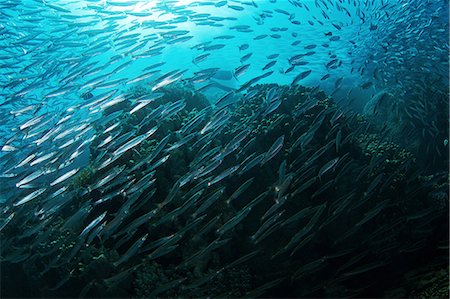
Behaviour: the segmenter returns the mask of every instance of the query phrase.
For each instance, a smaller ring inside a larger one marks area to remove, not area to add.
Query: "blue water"
[[[234,86],[262,74],[261,68],[268,62],[266,56],[280,53],[271,76],[263,79],[261,83],[289,84],[301,70],[313,69],[312,74],[301,83],[306,86],[317,86],[330,93],[334,90],[336,79],[343,77],[342,87],[335,95],[336,100],[356,99],[355,107],[360,110],[378,90],[408,81],[408,76],[418,76],[415,72],[422,70],[421,77],[428,72],[448,77],[445,58],[448,50],[447,35],[448,31],[447,20],[448,12],[445,1],[423,2],[405,0],[400,2],[378,1],[348,1],[328,2],[298,1],[304,7],[296,7],[290,1],[258,1],[241,4],[243,11],[236,11],[225,6],[197,5],[203,1],[163,1],[150,3],[131,1],[125,6],[108,5],[108,2],[72,1],[54,2],[70,12],[63,12],[47,7],[39,1],[23,1],[17,9],[4,9],[4,29],[12,33],[3,39],[4,48],[9,40],[14,45],[3,49],[7,58],[2,69],[4,86],[10,80],[22,78],[27,79],[20,87],[39,79],[39,73],[44,74],[44,80],[22,99],[13,101],[15,108],[45,102],[44,110],[60,109],[77,103],[80,99],[80,86],[90,78],[113,70],[122,63],[133,61],[118,74],[112,74],[107,80],[130,79],[139,75],[146,66],[160,62],[166,62],[159,70],[164,73],[177,69],[187,71],[183,76],[187,78],[200,69],[215,67],[230,71],[240,65],[239,59],[246,53],[254,53],[248,61],[250,67]],[[74,65],[76,60],[83,60],[83,64],[100,69],[94,74],[89,74],[89,68],[79,73],[70,83],[76,91],[48,100],[42,100],[43,96],[62,85],[61,81]],[[172,46],[162,45],[161,53],[154,57],[137,59],[133,57],[159,44],[165,31],[187,30],[192,39]],[[191,60],[203,51],[190,49],[196,45],[211,41],[215,43],[225,43],[225,47],[219,50],[211,51],[211,55],[196,67]],[[297,67],[293,72],[282,74],[290,66],[288,59],[296,54],[305,53],[304,47],[312,44],[317,45],[314,55],[305,57],[306,65]],[[130,33],[139,35],[131,46],[119,48],[120,37]],[[44,31],[34,39],[23,44],[13,43],[27,34]],[[326,66],[333,54],[339,61],[339,68],[327,70]],[[229,18],[233,20],[217,21],[218,27],[208,25],[207,17]],[[237,25],[248,25],[252,32],[239,32],[228,28]],[[267,37],[258,41],[252,38],[262,34],[280,34],[279,38]],[[373,87],[363,91],[358,85],[367,81],[374,81]],[[20,88],[2,90],[5,100]],[[141,43],[146,44],[134,54],[126,51]],[[213,40],[219,35],[234,35],[231,40]],[[331,41],[326,32],[332,32],[341,38],[337,41]],[[239,51],[238,46],[247,42],[251,47],[245,51]],[[174,29],[155,29],[155,24],[168,25]],[[24,72],[19,70],[34,62],[36,66]],[[271,11],[275,8],[288,12],[291,16]],[[271,28],[285,28],[283,32],[272,32]],[[323,81],[318,80],[325,74],[330,74],[330,78]],[[91,30],[101,30],[96,34],[86,34]],[[111,63],[111,57],[123,56]],[[373,69],[377,69],[377,78],[373,78]],[[372,24],[379,26],[376,30],[370,30]],[[128,86],[121,85],[118,90],[125,90]],[[180,18],[180,22],[170,23],[175,18]],[[337,30],[332,24],[338,25],[343,29]],[[197,19],[195,14],[206,14]],[[300,41],[296,46],[290,45],[295,41]],[[295,25],[291,23],[295,20],[301,24]],[[32,25],[38,21],[38,28]],[[272,12],[265,16],[264,11]],[[326,12],[327,19],[321,13]]]
[[[405,296],[416,295],[401,280],[403,273],[425,267],[419,256],[431,257],[439,267],[445,259],[440,249],[448,245],[448,176],[449,9],[447,0],[289,0],[215,1],[167,0],[150,1],[0,0],[0,233],[5,245],[1,251],[3,291],[11,297],[79,296],[112,297],[240,297],[244,296],[293,297]],[[131,230],[128,225],[153,211],[155,215]],[[370,283],[370,275],[379,276],[379,290]],[[21,280],[28,281],[22,291],[18,285]],[[265,237],[258,241],[255,235],[258,230]],[[306,214],[292,220],[302,209]],[[250,163],[255,162],[248,172],[243,171]],[[251,201],[260,195],[263,201]]]

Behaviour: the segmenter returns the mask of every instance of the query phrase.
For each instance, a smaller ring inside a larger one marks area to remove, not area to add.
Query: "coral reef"
[[[126,91],[124,101],[103,113],[115,117],[96,128],[96,138],[90,146],[91,162],[70,181],[71,197],[79,199],[64,206],[55,222],[51,217],[42,223],[43,233],[39,238],[51,240],[25,252],[25,257],[34,256],[26,263],[31,283],[46,280],[45,296],[66,295],[64,290],[76,289],[80,297],[133,297],[144,298],[167,297],[277,297],[381,296],[401,270],[405,259],[413,259],[446,238],[445,231],[436,229],[445,218],[447,172],[424,176],[415,165],[416,155],[392,140],[388,132],[365,117],[344,112],[320,90],[297,86],[257,85],[241,98],[232,100],[221,112],[214,113],[215,106],[187,85],[180,84],[158,90],[162,95],[132,115],[128,112],[138,98],[155,95],[146,87],[137,87]],[[113,151],[154,127],[158,129],[131,149],[116,157],[99,145],[112,135]],[[92,233],[84,237],[83,230],[97,219],[107,219]],[[116,124],[119,133],[102,134],[106,128]],[[36,223],[28,223],[24,231],[31,230]],[[204,129],[215,121],[216,125],[210,130]]]

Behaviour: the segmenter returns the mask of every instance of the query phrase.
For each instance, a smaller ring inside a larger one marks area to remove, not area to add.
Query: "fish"
[[[354,225],[359,226],[360,226],[367,222],[373,218],[385,208],[389,201],[390,200],[386,200],[379,203],[363,216],[365,217],[359,221],[359,222]]]
[[[62,227],[63,230],[69,230],[76,231],[81,225],[83,221],[88,215],[91,211],[93,207],[94,206],[87,204],[89,205],[85,205],[82,207],[74,214],[68,219],[66,221]]]
[[[279,108],[283,101],[281,100],[283,99],[280,99],[270,102],[265,110],[262,114],[264,117],[270,114]]]
[[[326,258],[322,257],[320,258],[305,265],[304,265],[298,270],[294,273],[294,278],[299,279],[304,276],[308,274],[311,274],[323,268],[327,265],[326,262],[327,262]]]
[[[228,5],[228,8],[230,8],[237,11],[241,11],[244,10],[244,7],[236,5]]]
[[[207,246],[186,259],[183,263],[184,266],[191,264],[197,260],[201,259],[203,257],[207,254],[216,249],[221,247],[230,241],[231,237],[226,239],[216,239],[213,241]]]
[[[269,62],[261,69],[264,71],[274,66],[277,62],[278,61],[274,60]]]
[[[203,51],[214,51],[219,50],[225,47],[227,45],[223,44],[211,44],[213,45],[208,45],[203,48]]]
[[[275,254],[275,256],[277,256],[285,252],[291,250],[292,246],[297,246],[291,251],[291,255],[295,253],[295,251],[299,249],[298,245],[304,245],[299,241],[307,234],[308,234],[315,225],[325,209],[326,205],[322,203],[322,205],[315,207],[316,212],[315,213],[304,227],[298,231],[280,251]]]
[[[255,40],[260,40],[265,38],[269,36],[266,34],[261,34],[263,35],[259,35],[253,38]]]
[[[180,140],[173,144],[169,147],[164,150],[165,153],[168,153],[175,150],[188,143],[193,139],[198,136],[198,132],[194,132],[192,133],[187,135]]]
[[[244,209],[232,218],[230,219],[224,224],[219,228],[215,231],[221,236],[224,235],[224,234],[232,229],[244,219],[250,212],[252,208],[251,206]]]
[[[307,70],[305,71],[304,71],[298,74],[294,79],[291,84],[291,86],[296,85],[299,81],[304,79],[312,73],[312,70]]]
[[[104,187],[112,181],[119,175],[124,171],[125,167],[124,165],[122,166],[113,168],[102,178],[96,181],[96,183],[90,187],[90,189],[91,191],[96,189]]]
[[[273,87],[267,91],[266,97],[266,101],[270,103],[275,101],[279,99],[281,96],[281,92],[279,88],[275,87]]]
[[[152,91],[155,91],[159,89],[167,86],[181,79],[185,70],[183,71],[171,72],[166,74],[163,76],[157,79],[156,79],[155,83],[152,88]]]
[[[236,165],[227,169],[215,177],[210,181],[208,182],[208,186],[214,185],[215,184],[220,181],[229,176],[235,172],[240,168],[240,165]]]
[[[216,116],[209,121],[202,129],[199,133],[203,135],[207,132],[211,130],[216,129],[224,124],[229,120],[230,116],[227,112],[226,110],[222,110],[218,113],[216,113]]]
[[[275,214],[264,222],[255,233],[250,238],[253,243],[256,244],[260,243],[274,232],[281,226],[281,222],[277,221],[279,217],[284,214],[285,209],[280,212]]]
[[[113,158],[119,157],[125,153],[127,151],[138,145],[146,139],[148,138],[156,132],[158,128],[157,125],[149,130],[145,133],[135,137],[124,144],[117,149],[112,153]]]
[[[13,212],[4,219],[2,221],[0,224],[0,232],[9,224],[14,217],[15,215],[15,213]]]
[[[264,157],[262,161],[260,162],[261,164],[262,165],[266,163],[270,160],[280,152],[284,144],[284,142],[285,136],[283,135],[276,140],[275,141],[270,148],[264,155]]]
[[[370,81],[366,82],[365,82],[360,85],[362,89],[367,89],[373,86],[373,83]]]
[[[32,192],[26,196],[22,198],[22,199],[15,203],[14,202],[14,206],[18,206],[28,202],[36,198],[44,193],[47,189],[45,188],[41,188]]]
[[[247,71],[250,66],[250,64],[246,64],[241,66],[240,66],[235,69],[234,72],[233,71],[235,77],[237,78],[243,75]]]
[[[334,170],[334,169],[340,158],[338,157],[331,160],[324,165],[322,167],[319,171],[319,175],[318,173],[319,179],[326,173],[332,169]]]
[[[42,169],[40,169],[28,175],[15,184],[17,188],[21,188],[23,186],[44,175],[49,172]],[[23,160],[26,161],[28,160],[28,162],[33,159],[34,155],[32,155],[28,157],[30,158]],[[24,162],[21,163],[17,165],[20,165]]]
[[[249,48],[249,44],[243,44],[238,47],[240,51],[243,51],[248,49]]]
[[[245,298],[253,298],[258,297],[265,293],[268,290],[282,283],[285,278],[280,278],[273,280],[261,285],[254,289],[250,291],[249,291],[245,294]]]
[[[146,240],[148,236],[148,234],[146,234],[140,238],[129,248],[125,254],[120,257],[121,258],[112,264],[116,267],[117,267],[121,265],[121,264],[125,262],[131,257],[137,253],[139,249]]]
[[[221,187],[216,191],[207,199],[203,202],[201,206],[191,215],[195,218],[196,218],[201,214],[204,212],[213,204],[223,195],[225,191],[225,187]]]
[[[107,210],[100,215],[91,221],[82,231],[79,236],[80,237],[84,237],[96,226],[104,219],[107,213]]]
[[[261,164],[261,162],[265,159],[266,155],[266,153],[262,153],[262,154],[254,156],[250,156],[245,160],[242,162],[239,170],[238,175],[242,176],[245,173],[250,170],[254,167]]]
[[[74,175],[79,171],[79,168],[76,168],[72,170],[59,177],[52,182],[51,181],[50,186],[54,186],[68,179]]]
[[[229,204],[235,200],[242,194],[250,187],[254,180],[254,176],[246,181],[238,188],[234,191],[226,201],[227,204]]]
[[[246,54],[240,58],[241,65],[243,63],[250,58],[253,54],[254,53],[248,53]]]
[[[154,76],[154,75],[158,72],[154,70],[142,74],[132,79],[127,81],[126,84],[126,85],[133,84],[146,80]],[[113,85],[114,87],[117,85]],[[99,88],[99,86],[96,87]],[[130,114],[132,114],[131,111]],[[109,85],[108,87],[110,87]]]
[[[284,204],[288,198],[288,196],[283,196],[281,197],[277,196],[276,200],[275,198],[275,203],[265,212],[261,218],[262,221],[266,218],[270,216],[272,214]]]
[[[386,265],[386,262],[384,261],[376,261],[364,266],[356,268],[355,270],[340,274],[343,276],[341,277],[347,277],[356,275],[370,271]]]
[[[372,194],[372,192],[385,176],[385,174],[383,173],[381,173],[377,175],[373,180],[366,191],[365,190],[364,196],[366,197]]]

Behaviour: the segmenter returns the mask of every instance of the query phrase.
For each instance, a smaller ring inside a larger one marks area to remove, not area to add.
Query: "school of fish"
[[[115,296],[172,297],[305,297],[354,296],[372,294],[375,282],[361,282],[360,277],[381,275],[401,257],[424,249],[436,223],[445,218],[446,210],[426,200],[448,201],[448,80],[448,1],[384,0],[152,1],[24,1],[0,0],[0,119],[0,226],[2,267],[21,265],[23,275],[42,285],[33,296],[108,297]],[[139,274],[154,268],[160,269],[152,286]],[[218,78],[222,71],[229,72],[234,85],[226,86]],[[131,278],[141,291],[122,293]],[[227,286],[231,275],[239,275],[240,288]],[[370,145],[385,145],[387,150],[367,152]],[[208,38],[199,41],[198,32],[208,32]]]

